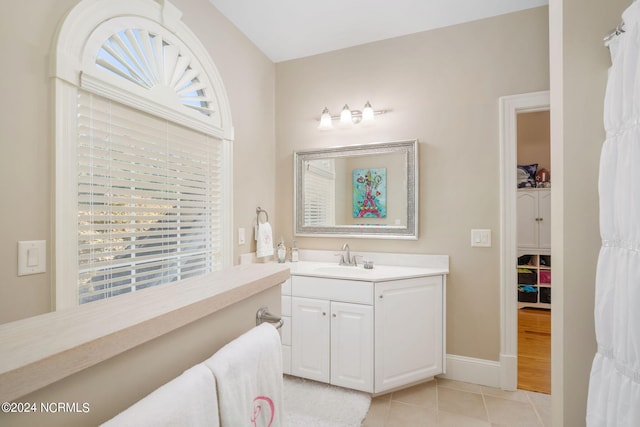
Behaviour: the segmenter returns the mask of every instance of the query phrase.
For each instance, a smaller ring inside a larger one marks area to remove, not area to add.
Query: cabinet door
[[[539,221],[537,221],[538,216],[538,199],[536,191],[523,191],[521,190],[517,192],[517,246],[520,248],[538,248],[538,233]]]
[[[551,248],[551,190],[542,190],[538,192],[538,207],[539,245],[540,248],[549,249]]]
[[[434,376],[443,372],[444,345],[443,334],[443,276],[429,277],[378,283],[375,288],[375,392],[378,393]]]
[[[287,374],[291,374],[291,297],[289,291],[289,295],[283,295],[281,298],[281,318],[283,322],[283,326],[280,329],[283,359],[283,373]]]
[[[296,297],[292,297],[291,354],[291,371],[292,375],[329,383],[330,377],[329,364],[330,338],[330,323],[329,319],[330,305],[329,301]]]
[[[331,384],[368,392],[373,392],[373,306],[335,302],[331,302]]]

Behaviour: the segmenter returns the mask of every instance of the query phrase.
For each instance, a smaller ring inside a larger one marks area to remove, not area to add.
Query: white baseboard
[[[517,388],[518,379],[517,376],[517,355],[500,354],[500,369],[501,373],[500,382],[502,390],[515,391]]]
[[[500,362],[447,354],[446,357],[446,373],[437,377],[477,384],[490,387],[501,388],[501,366]]]

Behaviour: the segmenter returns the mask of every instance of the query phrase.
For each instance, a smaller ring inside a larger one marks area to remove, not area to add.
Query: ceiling
[[[548,4],[548,0],[323,0],[319,1],[301,0],[208,0],[233,23],[266,55],[274,62],[280,62],[399,36],[504,14]]]

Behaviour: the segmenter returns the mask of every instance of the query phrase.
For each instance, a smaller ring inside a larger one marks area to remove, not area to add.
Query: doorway
[[[551,221],[550,142],[550,110],[529,112],[517,112],[516,150],[517,168],[516,225],[518,309],[518,367],[518,389],[551,394],[551,304],[552,290]]]
[[[517,261],[518,255],[517,230],[517,188],[518,184],[517,175],[517,122],[518,114],[534,112],[549,111],[550,107],[549,91],[508,96],[500,98],[500,195],[501,228],[500,241],[501,325],[500,372],[500,385],[503,390],[516,390],[518,385],[518,313]]]

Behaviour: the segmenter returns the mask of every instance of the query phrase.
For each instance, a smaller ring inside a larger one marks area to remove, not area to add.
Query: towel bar
[[[281,318],[276,316],[272,314],[268,311],[268,307],[261,307],[256,314],[256,326],[260,325],[261,323],[266,322],[274,324],[275,328],[279,329],[283,326],[284,322]]]

